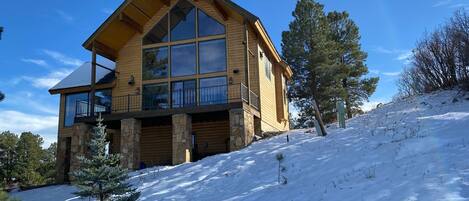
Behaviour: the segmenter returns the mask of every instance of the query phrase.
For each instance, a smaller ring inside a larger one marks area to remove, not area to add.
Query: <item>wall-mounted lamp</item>
[[[131,75],[128,82],[129,85],[134,85],[135,83],[135,77],[132,75]]]
[[[233,72],[234,74],[238,74],[239,73],[239,69],[234,69]]]

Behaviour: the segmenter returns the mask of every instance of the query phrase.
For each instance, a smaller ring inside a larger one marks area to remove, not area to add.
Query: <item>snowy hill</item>
[[[132,173],[132,182],[142,193],[141,200],[290,200],[371,200],[400,200],[469,200],[469,94],[459,94],[455,91],[446,91],[395,102],[348,121],[348,129],[328,128],[329,134],[326,138],[315,136],[314,131],[300,130],[289,132],[290,142],[286,143],[286,135],[255,143],[251,146],[241,151],[210,157],[198,162],[174,167],[160,167]],[[74,189],[68,186],[56,186],[15,193],[12,195],[25,200],[79,200],[70,194]],[[278,163],[274,156],[278,153],[284,153],[286,170],[283,174],[289,179],[286,185],[277,184],[277,169]]]

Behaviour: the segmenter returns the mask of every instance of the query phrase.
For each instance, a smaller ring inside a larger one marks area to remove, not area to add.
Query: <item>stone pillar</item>
[[[177,114],[172,116],[172,161],[173,165],[176,165],[188,162],[191,162],[192,142],[192,119],[190,115],[186,114]]]
[[[255,135],[262,137],[261,119],[257,117],[254,117],[254,129]]]
[[[121,165],[126,168],[131,169],[138,169],[140,161],[140,147],[141,125],[141,121],[133,118],[129,119],[125,119],[121,120],[120,143]]]
[[[237,109],[233,109],[229,111],[230,119],[230,151],[234,151],[239,150],[250,144],[253,140],[254,136],[254,119],[253,115],[246,111],[242,107]]]
[[[90,137],[92,130],[92,126],[88,124],[84,123],[77,123],[73,125],[73,130],[71,138],[70,161],[70,172],[72,172],[76,170],[80,167],[80,163],[78,159],[78,156],[87,156],[88,152],[89,143]]]
[[[58,137],[57,145],[56,160],[56,182],[59,183],[64,183],[65,181],[65,177],[64,179],[65,173],[65,164],[66,144],[66,138],[62,137]]]

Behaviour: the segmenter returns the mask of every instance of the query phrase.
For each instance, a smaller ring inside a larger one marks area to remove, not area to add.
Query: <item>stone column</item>
[[[87,156],[88,152],[89,143],[90,137],[92,130],[92,126],[88,124],[84,123],[76,123],[73,127],[73,131],[71,137],[71,147],[70,151],[71,155],[70,162],[70,172],[72,172],[76,170],[80,167],[80,163],[77,157],[80,156]]]
[[[121,120],[120,143],[121,165],[126,168],[131,169],[138,169],[140,161],[140,147],[141,125],[141,121],[133,118],[129,119],[125,119]]]
[[[57,145],[56,162],[56,181],[57,183],[61,183],[65,182],[65,177],[64,179],[65,173],[65,164],[66,144],[66,138],[62,137],[58,137]]]
[[[246,111],[242,107],[237,109],[233,109],[229,111],[230,119],[230,151],[234,151],[239,150],[250,144],[253,140],[254,136],[254,119],[253,115]]]
[[[173,165],[176,165],[188,162],[191,162],[192,142],[192,138],[191,134],[192,130],[192,119],[190,115],[186,114],[177,114],[172,116],[172,161]]]

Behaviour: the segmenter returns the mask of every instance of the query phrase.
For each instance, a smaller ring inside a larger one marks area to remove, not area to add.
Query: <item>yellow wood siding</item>
[[[167,126],[143,127],[142,130],[140,140],[140,160],[148,166],[161,165],[170,165],[172,162],[172,125]]]

